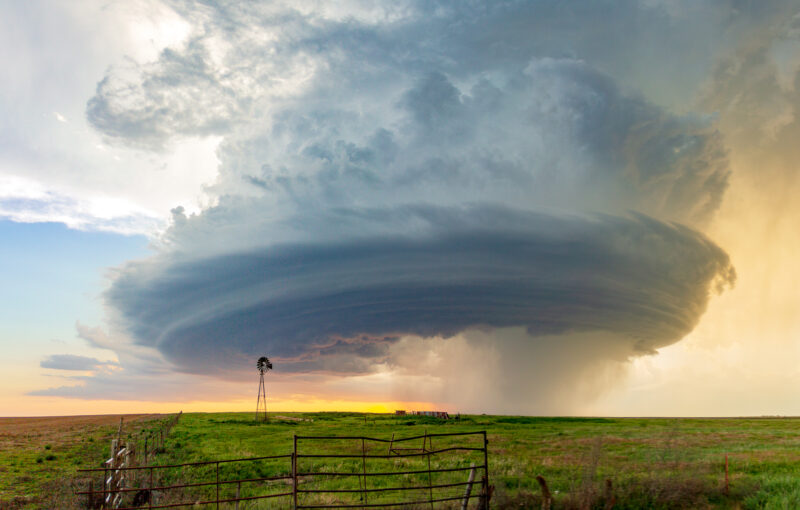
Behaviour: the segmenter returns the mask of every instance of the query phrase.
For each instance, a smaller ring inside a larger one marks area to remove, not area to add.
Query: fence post
[[[107,488],[108,470],[104,468],[103,475],[103,485],[102,502],[101,506],[102,510],[107,508],[106,504]]]
[[[298,506],[298,466],[297,443],[297,436],[295,433],[294,438],[294,447],[292,457],[292,467],[293,487],[293,491],[294,509],[297,510]]]
[[[552,502],[552,497],[548,487],[545,479],[539,474],[536,478],[540,486],[542,493],[542,510],[550,510]]]
[[[137,458],[137,450],[135,442],[132,442],[128,448],[127,458],[126,465],[133,467],[138,467]],[[135,482],[137,477],[137,470],[130,470],[128,473],[129,479],[129,483],[131,484]]]
[[[117,452],[118,444],[117,439],[111,439],[111,455],[110,459],[111,463],[109,467],[109,475],[107,479],[108,483],[108,488],[107,501],[110,507],[114,507],[114,489],[116,489],[117,474],[116,470],[117,464]]]
[[[483,486],[484,498],[483,507],[488,510],[490,497],[489,488],[488,456],[488,441],[486,432],[484,429],[483,434],[484,444],[483,448],[484,458],[484,475]]]
[[[433,489],[432,485],[431,464],[430,462],[431,454],[429,449],[427,452],[428,479],[429,483],[429,503],[432,510],[433,508]],[[430,439],[427,434],[427,430],[426,429],[423,445],[423,451],[425,451],[425,445]]]
[[[219,481],[220,483],[219,476],[219,462],[216,462],[216,506],[217,510],[219,510]]]
[[[363,483],[363,492],[362,492],[364,504],[368,504],[367,495],[367,486],[366,467],[365,440],[362,436],[361,443],[362,441],[362,463]],[[366,414],[365,417],[366,420]]]
[[[148,490],[149,494],[148,501],[148,509],[152,509],[152,503],[154,495],[153,488],[153,468],[154,467],[150,466],[149,473],[149,486]]]
[[[237,486],[236,495],[235,510],[239,510],[239,500],[240,496],[241,482],[238,482]]]
[[[473,482],[474,484],[475,475],[476,471],[474,463],[471,463],[471,468],[463,500],[462,501],[461,510],[467,510],[471,493]]]
[[[130,452],[127,446],[122,447],[118,453],[117,466],[118,477],[117,482],[117,489],[120,490],[125,488],[128,481],[127,477],[129,471],[122,469],[128,467],[128,463]],[[119,501],[116,505],[117,509],[121,505],[125,492],[118,492]],[[122,458],[118,459],[120,454],[122,454]]]

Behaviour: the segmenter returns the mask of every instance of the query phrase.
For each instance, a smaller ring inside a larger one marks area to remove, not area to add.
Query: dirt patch
[[[277,416],[270,417],[273,419],[287,421],[300,422],[313,421],[312,419],[304,418],[294,417],[279,415]]]
[[[118,425],[121,416],[126,424],[160,416],[140,414],[133,415],[68,416],[59,417],[0,418],[0,450],[6,449],[10,450],[29,447],[50,445],[54,448],[74,443],[75,439],[82,436],[87,430],[95,430],[99,427]]]
[[[126,432],[134,430],[145,420],[157,418],[163,415],[149,414],[130,415],[0,418],[0,462],[2,469],[0,476],[0,509],[25,508],[57,508],[64,510],[78,507],[72,492],[76,469],[80,467],[95,467],[108,449],[107,438],[114,433],[122,416]]]
[[[78,431],[88,426],[118,425],[121,416],[127,422],[159,416],[155,414],[133,414],[131,415],[98,415],[76,416],[46,417],[22,417],[0,418],[0,437],[15,437],[42,434],[63,433],[67,431]]]

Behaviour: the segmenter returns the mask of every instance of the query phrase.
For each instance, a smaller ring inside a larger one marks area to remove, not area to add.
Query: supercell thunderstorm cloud
[[[190,216],[179,206],[155,256],[120,267],[105,297],[114,325],[140,345],[155,348],[180,371],[219,374],[249,370],[253,357],[268,353],[284,373],[314,372],[343,377],[384,371],[426,377],[425,366],[407,361],[409,348],[423,358],[459,338],[464,349],[497,356],[496,370],[471,377],[507,378],[519,392],[505,390],[502,382],[468,401],[498,409],[549,410],[526,390],[544,380],[531,374],[547,370],[547,382],[562,384],[598,363],[621,362],[679,341],[696,326],[712,293],[734,283],[735,273],[725,252],[702,234],[724,195],[729,175],[726,150],[710,116],[672,113],[641,96],[614,73],[627,46],[608,40],[607,57],[598,54],[597,41],[579,39],[569,23],[590,23],[596,3],[493,3],[487,5],[412,3],[342,14],[231,2],[194,8],[177,1],[172,7],[195,27],[181,47],[164,50],[155,62],[110,68],[86,107],[89,121],[113,143],[163,152],[177,139],[220,136],[218,179],[208,188],[209,206]],[[629,5],[634,14],[615,21],[623,31],[632,18],[655,23],[668,15],[656,6]],[[440,366],[444,386],[458,383]],[[459,403],[458,398],[443,390],[438,397]],[[400,397],[426,398],[407,389]]]
[[[406,232],[338,242],[283,245],[198,259],[175,255],[128,266],[108,294],[108,300],[120,313],[124,324],[140,342],[158,347],[173,363],[204,373],[230,364],[241,353],[249,358],[265,350],[280,358],[290,370],[369,371],[368,362],[386,358],[389,344],[402,335],[450,337],[470,328],[525,326],[532,336],[591,331],[615,333],[631,354],[648,352],[681,338],[691,330],[705,307],[710,282],[732,279],[726,254],[689,228],[668,225],[645,217],[629,219],[606,216],[588,218],[551,216],[505,209],[448,209],[381,212],[389,216],[395,214],[417,225]]]

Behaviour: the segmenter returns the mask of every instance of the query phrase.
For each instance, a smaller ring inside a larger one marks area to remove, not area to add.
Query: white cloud
[[[166,227],[166,220],[122,197],[96,196],[88,196],[78,199],[58,190],[49,189],[39,182],[11,175],[0,175],[0,218],[23,223],[46,222],[60,222],[71,228],[81,230],[96,230],[112,232],[128,235],[139,234],[149,235]]]
[[[157,154],[108,146],[86,121],[85,112],[86,102],[95,91],[97,80],[109,65],[122,61],[145,62],[156,58],[165,48],[180,47],[189,27],[187,22],[162,2],[150,1],[103,4],[87,2],[55,4],[34,1],[2,5],[0,15],[0,58],[7,64],[0,68],[0,192],[0,213],[4,218],[24,222],[57,221],[72,228],[155,235],[163,227],[171,209],[181,202],[189,210],[198,210],[203,203],[202,186],[213,182],[216,175],[215,147],[220,140],[212,138],[182,139],[169,153]]]

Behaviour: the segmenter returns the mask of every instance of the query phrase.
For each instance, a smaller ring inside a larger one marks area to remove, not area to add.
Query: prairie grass
[[[701,419],[557,418],[471,415],[458,421],[409,416],[367,415],[356,413],[280,413],[268,423],[256,423],[251,413],[184,414],[153,463],[166,464],[286,454],[292,452],[294,435],[360,435],[390,439],[429,433],[475,431],[488,431],[490,483],[494,485],[493,508],[540,508],[542,498],[536,475],[545,477],[553,497],[553,509],[605,509],[612,503],[615,509],[653,508],[658,509],[747,509],[800,508],[800,419],[784,418]],[[56,479],[62,480],[59,508],[80,508],[80,500],[70,495],[78,466],[97,466],[107,453],[108,440],[117,428],[99,424],[94,432],[80,435],[68,448],[46,433],[0,452],[0,479],[5,480],[10,472],[16,483],[0,485],[0,508],[11,508],[15,497],[27,498],[18,508],[50,508],[40,492]],[[242,463],[220,464],[220,479],[257,478],[290,474],[289,458]],[[159,483],[186,483],[215,480],[217,467],[213,466],[168,469],[156,475]],[[220,489],[222,497],[243,496],[291,491],[291,483],[285,479],[259,483],[231,484]],[[327,459],[301,458],[299,472],[361,471],[361,459]],[[301,487],[358,490],[363,482],[361,477],[342,479],[315,475],[301,478]],[[368,459],[367,471],[425,469],[425,458]],[[158,495],[161,503],[213,499],[215,487],[195,487]],[[343,441],[337,445],[301,441],[300,453],[322,452],[361,453],[361,442]],[[367,478],[368,488],[428,483],[425,474]],[[361,503],[361,492],[302,495],[305,503]],[[434,467],[481,465],[483,460],[468,456],[443,456]],[[289,508],[290,497],[240,504],[240,509]],[[466,472],[439,475],[432,482],[466,481]],[[369,493],[369,502],[391,501],[398,493]],[[387,444],[366,445],[367,453],[385,453]],[[724,489],[725,454],[729,457],[730,488]],[[447,447],[450,440],[433,438],[435,449]],[[56,459],[36,465],[35,458],[53,454]],[[427,491],[405,495],[428,499]],[[451,493],[463,493],[462,486]]]

